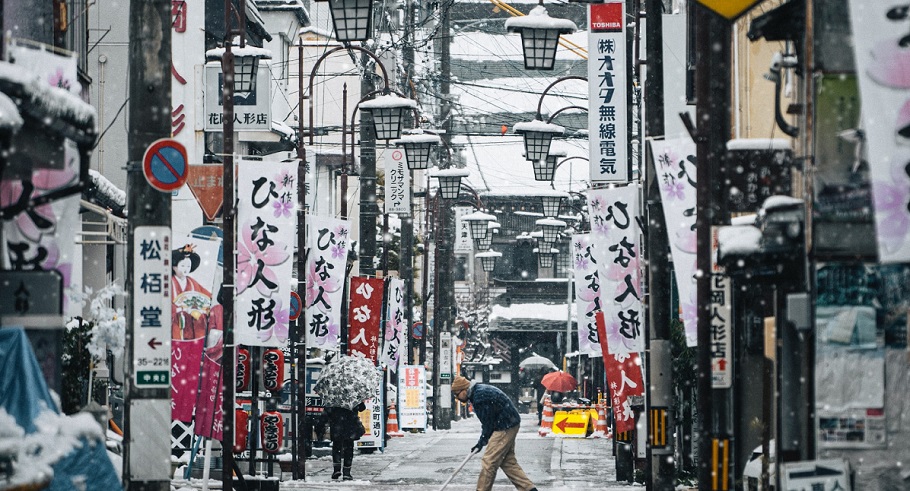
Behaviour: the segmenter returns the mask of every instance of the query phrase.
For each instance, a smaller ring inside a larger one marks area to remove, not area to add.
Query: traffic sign
[[[189,170],[187,154],[185,147],[174,139],[159,139],[151,144],[147,149],[143,158],[143,172],[146,179],[153,188],[163,192],[171,192],[177,190],[186,182]]]
[[[302,301],[298,293],[294,291],[291,291],[290,300],[289,316],[290,320],[297,320],[302,312]]]
[[[851,485],[849,477],[850,471],[849,464],[844,458],[807,461],[789,462],[782,465],[782,488],[787,489],[818,489],[851,491]]]
[[[210,164],[195,164],[189,166],[189,176],[187,180],[187,185],[202,209],[205,215],[210,221],[214,221],[222,207],[223,201],[223,166]]]
[[[698,0],[696,1],[709,9],[731,21],[736,19],[757,4],[764,0]]]
[[[590,414],[588,411],[579,409],[568,411],[556,411],[552,428],[553,434],[560,435],[586,437],[590,419]]]

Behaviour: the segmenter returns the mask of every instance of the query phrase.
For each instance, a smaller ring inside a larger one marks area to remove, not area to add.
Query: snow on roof
[[[759,251],[761,238],[762,234],[760,229],[751,225],[733,225],[729,226],[718,227],[718,252],[721,259],[728,254],[744,255]]]
[[[280,134],[286,138],[292,141],[296,141],[296,133],[291,127],[284,123],[280,121],[272,120],[271,130]]]
[[[299,35],[314,34],[318,36],[330,39],[334,39],[334,34],[333,30],[320,29],[316,27],[312,26],[307,26],[299,29],[298,34]]]
[[[15,103],[8,97],[4,94],[0,93],[0,130],[8,132],[17,132],[22,126],[24,122]]]
[[[548,123],[538,120],[532,120],[534,121],[517,123],[513,127],[515,133],[520,133],[533,131],[536,132],[544,132],[557,134],[561,135],[565,133],[565,128],[559,125]]]
[[[571,319],[576,320],[576,309],[572,308],[567,308],[567,304],[523,303],[513,303],[509,306],[497,305],[492,305],[489,317],[491,321],[498,319],[510,320],[511,319],[535,319],[551,321],[560,321],[565,322],[567,319],[567,309],[571,314]]]
[[[97,116],[95,108],[67,90],[62,88],[49,86],[40,75],[24,69],[20,66],[0,61],[0,82],[3,86],[12,85],[20,85],[25,92],[23,96],[28,98],[28,102],[45,112],[45,117],[64,119],[80,126],[93,125]]]
[[[115,203],[124,208],[127,204],[126,193],[118,188],[110,181],[97,171],[90,169],[89,172],[90,177],[93,183],[99,192],[103,194]]]
[[[789,139],[777,138],[742,138],[729,140],[726,145],[727,150],[785,150],[791,148],[791,143]]]
[[[256,56],[262,59],[272,59],[272,53],[269,49],[246,45],[246,47],[232,46],[231,49],[232,54],[236,57]],[[220,60],[223,56],[225,52],[225,47],[215,48],[206,51],[205,55],[207,60]]]
[[[439,136],[433,134],[424,133],[420,134],[403,134],[401,138],[397,140],[393,140],[389,143],[396,145],[409,143],[414,144],[426,143],[439,144],[441,140]]]
[[[559,249],[558,249],[554,247],[550,249],[550,253],[557,254],[560,252]],[[536,254],[540,253],[540,250],[537,248],[533,248],[532,252]]]
[[[360,109],[365,110],[399,107],[417,108],[417,104],[416,100],[398,96],[397,94],[391,93],[392,94],[381,95],[360,104]]]
[[[763,214],[770,210],[781,208],[789,207],[802,204],[803,200],[789,196],[781,195],[777,195],[766,198],[761,207],[760,214]]]
[[[551,218],[545,218],[536,220],[535,224],[539,226],[547,226],[566,227],[567,224],[564,221]]]
[[[510,33],[524,28],[557,30],[561,33],[571,33],[577,31],[577,26],[570,20],[550,17],[546,9],[543,5],[538,5],[531,10],[528,15],[509,18],[505,22],[505,27]]]
[[[738,216],[731,218],[731,225],[754,225],[756,220],[756,214],[752,213],[744,215]]]

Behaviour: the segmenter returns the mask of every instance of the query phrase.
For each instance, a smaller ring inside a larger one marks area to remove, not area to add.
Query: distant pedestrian
[[[365,433],[365,429],[359,418],[358,413],[364,410],[366,405],[362,402],[352,410],[344,407],[327,407],[324,412],[329,425],[332,444],[333,473],[331,477],[334,481],[341,477],[345,480],[353,480],[351,473],[353,456],[354,441],[359,440]]]
[[[459,401],[471,403],[476,414],[482,425],[482,431],[478,442],[471,450],[478,453],[486,445],[487,449],[482,459],[482,465],[477,484],[477,491],[491,491],[498,470],[501,468],[516,488],[523,491],[536,491],[537,489],[518,463],[515,454],[515,442],[520,426],[520,416],[515,405],[504,392],[493,386],[470,381],[465,377],[457,376],[452,384],[452,392]]]

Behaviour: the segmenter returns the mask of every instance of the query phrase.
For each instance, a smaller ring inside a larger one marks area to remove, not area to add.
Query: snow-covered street
[[[308,460],[306,464],[306,480],[291,481],[289,473],[284,474],[287,480],[281,483],[281,490],[303,489],[314,490],[373,489],[388,490],[438,490],[467,455],[480,433],[480,423],[476,417],[453,422],[450,430],[428,431],[424,433],[406,433],[404,437],[392,439],[385,451],[368,454],[355,453],[352,474],[356,480],[344,482],[331,480],[332,463],[326,449],[322,449],[321,457]],[[570,490],[579,489],[622,490],[643,489],[643,487],[616,482],[614,459],[612,453],[612,440],[604,438],[594,439],[543,437],[537,436],[536,414],[524,414],[516,448],[518,461],[539,490]],[[480,466],[480,456],[471,459],[446,488],[450,491],[474,490]],[[179,491],[201,489],[202,481],[174,481],[172,489]],[[515,489],[501,471],[494,486],[495,490]],[[210,481],[210,489],[220,489],[221,482]],[[240,468],[246,469],[245,462]]]

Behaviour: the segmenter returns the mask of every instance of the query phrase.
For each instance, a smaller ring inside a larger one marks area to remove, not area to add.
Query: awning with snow
[[[489,332],[565,332],[567,322],[570,317],[574,328],[576,324],[576,314],[573,302],[571,310],[565,302],[560,303],[512,303],[508,305],[491,305]]]

